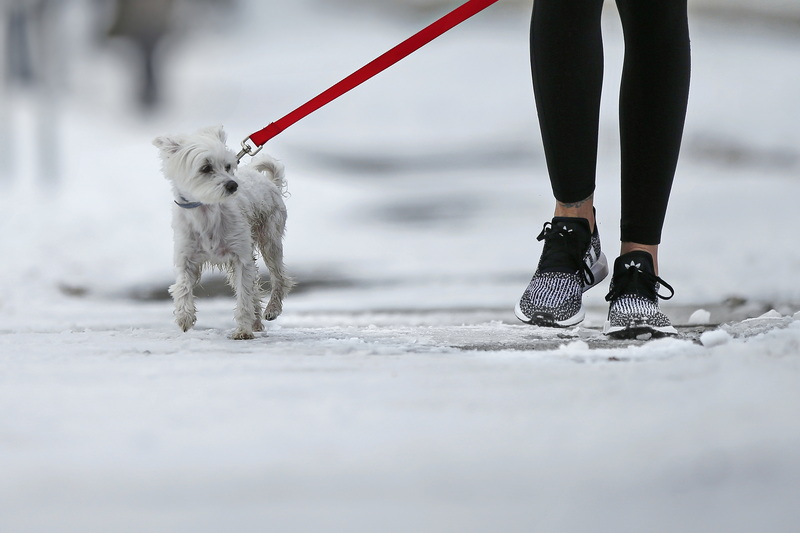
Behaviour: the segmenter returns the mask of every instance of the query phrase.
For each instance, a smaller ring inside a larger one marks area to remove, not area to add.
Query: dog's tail
[[[286,183],[284,166],[282,163],[267,155],[260,155],[253,160],[251,166],[256,170],[267,175],[280,191],[283,196],[288,196],[288,188]]]

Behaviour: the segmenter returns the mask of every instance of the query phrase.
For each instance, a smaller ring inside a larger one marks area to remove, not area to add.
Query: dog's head
[[[190,135],[170,135],[157,137],[153,143],[159,150],[163,165],[164,176],[171,181],[178,195],[186,201],[195,201],[203,203],[214,203],[221,202],[235,193],[239,187],[233,172],[237,169],[236,155],[226,147],[226,135],[221,126],[202,129]]]

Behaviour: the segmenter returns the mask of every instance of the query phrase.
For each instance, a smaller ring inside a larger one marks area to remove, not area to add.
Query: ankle
[[[595,216],[593,204],[593,195],[584,200],[572,203],[568,203],[557,201],[554,213],[554,216],[559,217],[581,218],[585,219],[589,222],[590,232],[594,232],[595,226]]]

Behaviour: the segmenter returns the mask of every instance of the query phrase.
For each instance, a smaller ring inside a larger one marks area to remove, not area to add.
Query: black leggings
[[[688,98],[690,73],[690,49],[686,0],[617,0],[625,37],[625,56],[620,92],[620,119],[622,170],[621,183],[621,241],[645,244],[659,244],[665,215],[679,154]],[[601,32],[601,16],[603,0],[534,0],[531,28],[531,61],[536,102],[550,179],[556,200],[563,203],[579,202],[591,196],[595,189],[599,114],[603,72],[603,48]]]

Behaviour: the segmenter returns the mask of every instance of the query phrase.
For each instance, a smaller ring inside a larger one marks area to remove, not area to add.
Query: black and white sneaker
[[[556,217],[545,225],[537,240],[544,241],[544,247],[537,269],[524,293],[515,308],[515,315],[523,322],[539,326],[552,327],[570,327],[582,322],[585,316],[582,300],[583,293],[603,280],[608,275],[608,266],[606,258],[601,249],[598,228],[592,233],[588,221],[582,218]]]
[[[669,300],[674,294],[673,288],[662,279],[656,275],[652,255],[643,251],[635,251],[623,255],[616,259],[609,293],[605,299],[610,302],[608,318],[604,327],[604,334],[615,338],[630,339],[642,336],[659,337],[678,334],[668,317],[659,310],[658,299]],[[670,292],[666,297],[658,292],[662,286]]]

